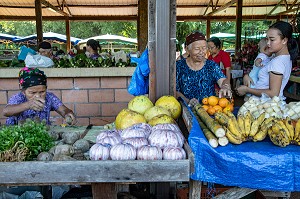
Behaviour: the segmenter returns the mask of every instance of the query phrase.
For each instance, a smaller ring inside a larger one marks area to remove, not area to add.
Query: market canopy
[[[79,40],[78,45],[85,44],[89,39],[93,39],[97,41],[99,41],[100,44],[107,44],[112,43],[128,45],[136,45],[138,44],[137,39],[129,38],[122,36],[106,34],[107,35],[102,35],[88,38],[80,41]]]
[[[57,43],[66,43],[67,41],[66,35],[64,35],[56,33],[50,32],[46,32],[48,33],[43,33],[43,40],[48,40]],[[28,42],[35,43],[37,42],[37,36],[35,33],[34,35],[30,35],[22,38],[13,40],[16,43]],[[76,45],[81,39],[73,37],[70,38],[72,45]]]
[[[20,39],[23,38],[18,36],[6,34],[2,33],[0,33],[0,40],[5,40],[12,41],[16,39]]]

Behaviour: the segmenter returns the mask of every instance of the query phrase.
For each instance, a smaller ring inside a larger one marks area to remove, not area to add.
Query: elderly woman
[[[211,96],[216,95],[214,85],[216,82],[220,87],[219,97],[231,97],[231,91],[230,82],[226,81],[226,78],[219,66],[213,61],[205,58],[207,51],[207,43],[204,34],[200,32],[193,32],[186,37],[187,52],[190,56],[185,59],[180,60],[176,62],[176,85],[177,95],[184,99],[191,105],[201,102],[203,98]]]
[[[47,78],[43,71],[36,68],[26,68],[21,69],[19,73],[19,83],[21,91],[10,98],[8,103],[3,110],[3,115],[7,117],[6,124],[9,125],[14,125],[19,123],[17,122],[24,120],[28,118],[34,119],[36,116],[42,120],[46,120],[46,124],[50,124],[50,111],[55,111],[63,117],[64,117],[68,124],[75,124],[76,121],[74,113],[69,109],[52,93],[47,91]]]

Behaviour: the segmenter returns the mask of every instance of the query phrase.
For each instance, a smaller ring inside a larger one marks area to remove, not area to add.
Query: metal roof
[[[67,17],[71,20],[136,20],[138,13],[138,0],[46,0],[40,0],[42,3],[42,10],[43,20],[62,20]],[[177,12],[176,10],[177,20],[205,20],[206,18],[224,20],[235,19],[236,15],[236,4],[237,0],[176,0]],[[290,17],[298,12],[300,3],[299,0],[243,0],[243,18],[248,19],[266,19],[279,16],[284,17]],[[35,20],[35,0],[0,0],[0,18],[6,20]]]

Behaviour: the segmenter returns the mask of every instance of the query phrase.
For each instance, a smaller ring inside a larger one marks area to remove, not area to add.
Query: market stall
[[[64,185],[73,184],[82,185],[91,184],[93,189],[93,198],[115,198],[118,190],[114,191],[116,186],[123,183],[148,182],[166,182],[189,181],[190,172],[190,163],[193,157],[187,142],[184,143],[184,148],[187,154],[187,159],[181,160],[176,160],[176,164],[171,160],[127,160],[119,161],[111,160],[93,161],[89,160],[63,161],[34,161],[12,162],[0,162],[0,186],[7,186],[58,185]],[[83,135],[87,127],[68,127],[52,126],[51,130],[68,132],[72,132],[76,131]],[[95,142],[97,135],[103,130],[103,126],[93,126],[86,135],[84,139]],[[106,187],[110,187],[110,191],[102,192],[101,190]]]
[[[291,192],[299,191],[299,168],[300,164],[298,160],[299,152],[299,146],[295,145],[290,145],[286,147],[278,147],[273,144],[268,137],[262,141],[258,142],[254,142],[248,141],[241,144],[229,144],[224,147],[220,146],[215,148],[211,146],[206,137],[192,108],[183,103],[183,117],[190,133],[188,140],[195,157],[194,173],[191,176],[192,179],[199,182],[208,182],[236,187],[222,194],[216,198],[240,198],[256,190],[260,190],[265,196],[281,197],[285,197],[289,198]],[[234,194],[230,196],[225,193]]]

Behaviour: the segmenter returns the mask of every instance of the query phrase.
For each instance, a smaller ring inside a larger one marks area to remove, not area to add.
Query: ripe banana
[[[266,125],[262,126],[258,132],[253,136],[253,141],[255,142],[264,140],[268,133],[268,131],[272,125],[272,122],[271,122]]]
[[[290,139],[291,139],[291,136],[288,129],[285,125],[283,121],[281,120],[277,120],[277,123],[281,126],[282,130],[283,128],[285,132]]]
[[[286,121],[285,119],[284,123],[289,132],[290,138],[292,141],[295,137],[294,136],[294,128],[292,124],[292,120],[291,122],[290,118],[286,118]]]
[[[228,139],[229,142],[235,144],[241,144],[242,142],[242,140],[232,134],[228,128],[225,128],[225,134]]]
[[[300,119],[298,119],[298,120],[295,127],[294,134],[294,138],[297,139],[299,138],[300,132]]]
[[[251,125],[251,117],[252,117],[249,111],[248,111],[245,116],[244,123],[244,127],[245,125],[244,130],[245,128],[245,133],[246,137],[248,137],[250,133]]]
[[[232,118],[231,117],[228,121],[228,123],[227,127],[232,134],[236,137],[240,139],[242,139],[242,137],[243,137],[239,128],[236,120]]]
[[[238,115],[237,120],[238,125],[241,131],[242,136],[245,137],[246,137],[245,130],[244,121],[244,117],[242,115]]]
[[[290,141],[287,130],[286,129],[282,127],[278,121],[274,121],[272,125],[272,132],[268,132],[271,140],[274,144],[280,146],[280,147],[284,147],[290,144]]]
[[[257,132],[258,134],[258,129],[259,129],[262,122],[264,121],[265,117],[265,113],[262,114],[256,119],[252,122],[250,131],[249,136],[250,137],[252,137],[256,135]]]

